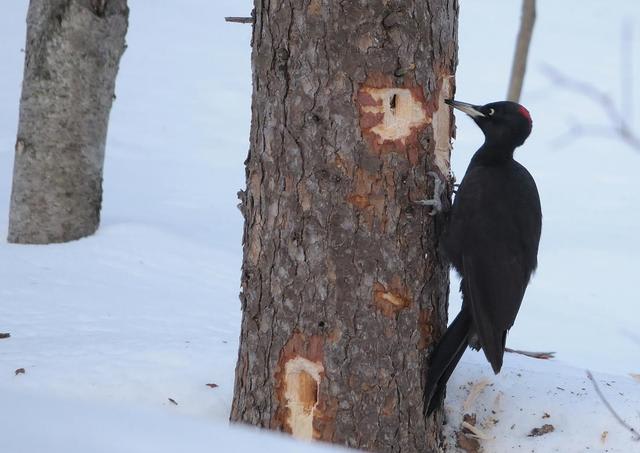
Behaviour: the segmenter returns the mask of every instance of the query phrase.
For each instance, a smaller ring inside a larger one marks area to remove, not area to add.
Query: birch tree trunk
[[[128,24],[128,9],[126,0],[31,0],[29,5],[25,65],[15,157],[8,240],[17,243],[42,243],[65,242],[93,234],[99,225],[102,194],[102,175],[108,122],[120,58],[125,48],[125,37]]]
[[[426,173],[432,170],[448,180],[453,116],[443,100],[452,97],[457,56],[457,27],[458,7],[457,0],[376,0],[368,1],[308,0],[297,2],[256,0],[252,45],[253,81],[251,144],[246,164],[247,188],[240,194],[245,221],[243,244],[242,303],[243,317],[231,420],[291,433],[296,437],[333,442],[373,451],[423,452],[436,450],[440,441],[439,421],[424,418],[422,400],[426,356],[446,325],[448,270],[436,250],[441,221],[412,202],[432,196],[434,182]]]

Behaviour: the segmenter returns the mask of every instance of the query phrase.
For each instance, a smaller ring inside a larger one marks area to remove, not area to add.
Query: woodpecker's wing
[[[515,255],[504,249],[489,251],[485,254],[463,255],[463,287],[464,299],[470,309],[473,320],[473,330],[477,333],[483,350],[495,373],[500,371],[502,364],[507,331],[512,327],[521,304],[527,284],[528,278],[522,264]]]

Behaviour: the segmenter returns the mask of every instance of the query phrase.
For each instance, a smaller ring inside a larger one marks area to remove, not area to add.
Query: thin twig
[[[509,88],[508,87],[507,99],[518,103],[520,98],[526,69],[527,59],[536,17],[536,7],[535,0],[523,0],[521,20],[512,67]]]
[[[588,369],[586,372],[587,376],[591,382],[596,392],[600,398],[607,408],[617,421],[633,435],[635,441],[640,441],[640,433],[632,427],[625,422],[618,414],[611,405],[605,397],[598,385],[591,372]]]
[[[555,357],[555,352],[533,352],[513,349],[509,348],[505,348],[506,352],[518,354],[537,359],[546,360],[551,359]]]
[[[610,139],[617,139],[617,132],[607,127],[603,127],[597,124],[579,124],[572,121],[569,126],[567,132],[553,140],[553,143],[558,147],[562,147],[567,145],[573,141],[576,137],[583,136],[589,136]]]
[[[640,151],[640,137],[634,131],[625,117],[618,108],[610,95],[596,87],[586,82],[575,79],[562,73],[549,65],[545,65],[542,70],[545,74],[555,85],[570,91],[577,93],[590,100],[600,107],[610,121],[611,125],[609,129],[611,135],[618,138],[632,148]],[[574,138],[583,135],[588,135],[592,136],[597,135],[603,136],[601,127],[596,130],[581,124],[575,124],[568,135],[568,138]]]
[[[613,100],[609,94],[588,83],[571,77],[562,73],[555,68],[549,65],[543,65],[542,71],[552,82],[558,86],[577,93],[589,99],[604,109],[610,119],[617,124],[623,123],[625,120],[617,109]]]
[[[255,20],[253,17],[225,17],[225,21],[228,22],[236,23],[249,24],[253,24]]]

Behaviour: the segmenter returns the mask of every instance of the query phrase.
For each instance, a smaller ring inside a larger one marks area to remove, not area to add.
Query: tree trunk
[[[15,157],[8,240],[17,243],[45,243],[70,241],[92,234],[98,228],[102,196],[102,175],[108,120],[114,94],[115,80],[121,55],[125,48],[125,36],[128,24],[128,9],[126,0],[31,0],[29,7],[25,65]]]
[[[251,146],[246,164],[247,190],[240,193],[245,220],[242,295],[243,317],[231,420],[288,432],[298,437],[318,439],[373,451],[423,452],[438,449],[440,424],[423,416],[422,394],[427,353],[445,328],[449,270],[436,251],[440,222],[412,202],[432,196],[433,182],[426,173],[433,170],[448,180],[452,113],[443,101],[453,95],[457,48],[457,0],[420,0],[351,2],[320,0],[296,2],[256,0],[253,34],[253,92]]]
[[[523,0],[521,20],[520,27],[517,38],[507,96],[507,100],[515,102],[519,102],[522,90],[525,74],[529,49],[536,17],[536,5],[535,0]]]

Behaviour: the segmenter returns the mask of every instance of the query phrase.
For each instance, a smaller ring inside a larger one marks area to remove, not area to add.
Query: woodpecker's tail
[[[424,396],[424,411],[428,417],[435,409],[439,407],[442,401],[446,387],[447,382],[458,363],[468,345],[468,338],[471,322],[471,318],[468,309],[464,307],[448,328],[432,354],[429,363],[427,370],[427,375]]]

